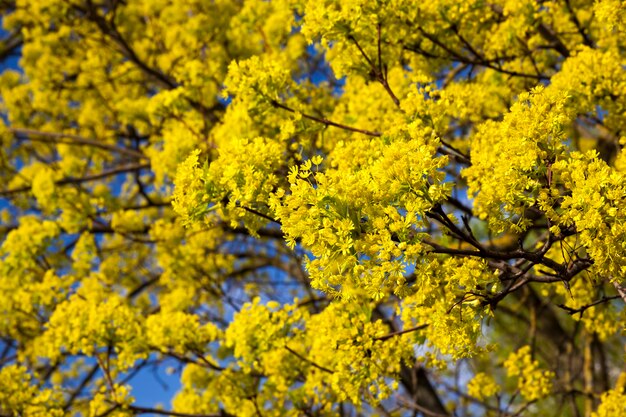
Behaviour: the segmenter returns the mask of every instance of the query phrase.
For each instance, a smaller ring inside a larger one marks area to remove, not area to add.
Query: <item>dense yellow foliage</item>
[[[625,416],[626,248],[626,24],[626,2],[619,0],[271,0],[0,0],[0,234],[0,417],[173,415],[178,416],[444,416]],[[133,391],[151,369],[166,370],[181,381],[178,392],[170,397],[145,399]]]

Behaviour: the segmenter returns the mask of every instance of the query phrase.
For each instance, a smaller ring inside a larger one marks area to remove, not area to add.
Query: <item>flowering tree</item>
[[[3,0],[0,57],[6,69],[0,75],[2,122],[0,126],[0,416],[300,416],[625,416],[626,240],[626,71],[626,3],[619,0],[427,0]],[[180,374],[181,390],[161,409],[132,398],[133,377],[146,368],[172,366]],[[19,66],[6,64],[19,55]]]

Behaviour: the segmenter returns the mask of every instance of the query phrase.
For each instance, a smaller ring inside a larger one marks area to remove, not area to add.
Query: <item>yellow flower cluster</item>
[[[354,72],[355,67],[365,67],[365,74],[369,70],[364,62],[358,59],[359,49],[350,39],[359,38],[366,46],[368,52],[373,53],[374,39],[378,22],[382,20],[387,7],[382,7],[382,2],[373,2],[365,0],[353,0],[347,1],[327,0],[325,1],[307,1],[305,8],[306,19],[303,28],[303,33],[309,41],[320,39],[327,52],[330,64],[338,78]]]
[[[307,344],[311,349],[308,356],[311,361],[332,371],[332,375],[312,367],[304,388],[310,396],[317,392],[324,392],[323,386],[327,384],[335,401],[350,401],[355,404],[360,404],[366,392],[374,396],[376,402],[388,398],[397,387],[397,380],[403,361],[408,360],[412,351],[412,335],[396,336],[390,339],[378,339],[389,332],[388,327],[379,320],[371,320],[372,309],[362,297],[361,303],[353,301],[333,303],[321,313],[311,317],[306,323]]]
[[[480,125],[472,141],[472,166],[463,171],[463,175],[468,179],[469,193],[474,196],[474,210],[479,217],[488,221],[494,232],[501,232],[510,228],[517,231],[525,230],[531,222],[525,216],[526,209],[534,206],[539,190],[546,185],[545,174],[550,164],[564,152],[563,140],[567,137],[564,127],[573,115],[567,106],[569,94],[536,87],[531,93],[522,93],[502,122],[490,121]],[[504,167],[499,166],[503,158],[508,164]]]
[[[389,289],[402,293],[404,264],[415,259],[422,250],[418,235],[420,228],[427,224],[426,212],[448,195],[448,187],[440,182],[444,175],[438,170],[447,160],[443,157],[435,157],[436,143],[423,137],[419,131],[410,126],[395,137],[339,144],[331,156],[332,169],[317,173],[311,159],[299,167],[293,167],[289,175],[290,192],[279,189],[270,202],[271,207],[286,234],[288,243],[293,247],[298,239],[315,256],[306,263],[314,288],[332,292],[345,282],[353,283],[367,291],[373,298],[381,298]]]
[[[60,230],[56,223],[49,221],[40,221],[33,217],[26,216],[21,218],[19,226],[8,234],[0,249],[0,314],[4,317],[11,317],[15,320],[0,320],[0,334],[15,338],[19,340],[32,337],[38,333],[39,324],[37,318],[33,313],[37,311],[47,311],[64,298],[64,293],[73,282],[71,277],[59,277],[54,270],[45,268],[39,261],[41,255],[54,246],[54,240],[58,237]]]
[[[143,360],[185,364],[171,414],[273,417],[389,411],[401,378],[408,395],[410,374],[420,367],[437,367],[470,362],[475,375],[466,388],[475,399],[514,398],[515,386],[533,407],[519,410],[540,414],[566,391],[581,389],[579,381],[560,369],[558,377],[538,365],[564,350],[538,344],[559,324],[566,334],[576,326],[568,360],[575,364],[584,354],[575,344],[593,339],[593,360],[620,363],[613,353],[626,319],[619,294],[626,270],[626,142],[625,2],[621,0],[428,0],[178,0],[88,1],[80,0],[0,1],[3,28],[13,35],[0,41],[0,67],[14,42],[19,42],[20,69],[0,73],[0,336],[0,414],[61,417],[67,415],[130,417],[140,413],[124,379]],[[537,342],[537,361],[527,345],[510,355],[503,366],[515,383],[504,383],[504,371],[488,375],[492,339],[507,353],[520,337],[508,338],[509,324],[523,318]],[[604,393],[594,417],[623,416],[623,383]],[[590,366],[594,384],[598,381],[602,366]],[[567,310],[543,309],[544,301]]]
[[[279,61],[263,56],[264,57],[253,56],[250,59],[238,62],[232,62],[229,66],[227,79],[224,82],[225,86],[224,95],[236,96],[238,102],[246,103],[249,110],[261,112],[271,107],[271,100],[281,100],[281,95],[287,92],[289,86],[293,84],[289,70]]]
[[[243,307],[225,332],[226,346],[233,348],[235,357],[244,373],[250,375],[260,372],[267,378],[266,385],[276,392],[290,392],[294,398],[316,398],[316,402],[350,401],[359,405],[364,397],[374,395],[377,401],[387,398],[397,384],[389,380],[399,374],[402,361],[409,357],[411,350],[411,336],[387,338],[388,328],[379,320],[371,321],[372,309],[352,302],[341,302],[333,303],[321,313],[309,315],[305,310],[289,305],[279,308],[278,303],[272,302],[262,305],[258,299]],[[303,386],[293,388],[300,375],[304,377]]]
[[[61,391],[57,391],[48,388],[42,389],[31,382],[32,376],[28,373],[26,368],[18,365],[3,366],[0,370],[0,410],[5,411],[9,411],[15,415],[26,417],[62,417],[67,415],[63,408],[63,395]]]
[[[97,417],[103,414],[114,417],[131,417],[135,414],[128,409],[128,406],[134,402],[134,398],[130,394],[130,387],[127,385],[115,384],[108,389],[104,386],[100,388],[89,402],[87,417]]]
[[[626,395],[623,387],[620,387],[607,391],[603,393],[600,400],[601,402],[597,410],[591,414],[591,417],[626,417]]]
[[[71,232],[76,232],[89,223],[89,215],[95,211],[90,200],[87,196],[79,194],[76,190],[70,189],[64,189],[61,191],[55,182],[63,177],[63,173],[61,169],[55,169],[45,164],[38,162],[33,162],[22,170],[23,175],[15,177],[9,182],[8,186],[12,188],[17,188],[25,186],[30,187],[39,207],[43,213],[49,215],[61,211],[59,216],[58,225],[64,229]]]
[[[157,283],[163,288],[158,295],[159,305],[163,311],[188,311],[203,304],[222,300],[221,294],[217,292],[206,291],[207,288],[213,288],[222,283],[233,269],[235,257],[229,254],[216,251],[223,239],[223,229],[216,227],[207,229],[200,225],[195,225],[187,229],[179,222],[161,219],[154,223],[151,229],[151,237],[158,242],[156,246],[156,260],[161,272]]]
[[[236,314],[232,322],[225,333],[225,345],[234,349],[234,356],[239,359],[239,364],[245,371],[249,372],[254,369],[261,370],[266,369],[271,371],[272,364],[258,361],[267,358],[266,354],[277,347],[281,348],[290,338],[300,332],[299,327],[293,324],[304,320],[303,311],[292,306],[286,306],[278,309],[278,303],[270,302],[266,305],[261,304],[258,298],[251,303],[246,304],[242,310]]]
[[[584,47],[578,47],[570,58],[564,61],[562,70],[552,78],[550,89],[567,91],[571,99],[570,106],[580,113],[587,112],[593,114],[597,113],[602,119],[602,126],[611,132],[620,132],[626,127],[626,123],[620,115],[626,104],[626,75],[620,62],[619,49],[612,47],[601,50]],[[610,137],[603,140],[611,141]]]
[[[501,391],[501,389],[494,379],[494,378],[484,373],[478,373],[469,381],[467,386],[468,394],[480,400],[484,400],[495,395]]]
[[[126,232],[141,231],[145,229],[145,220],[138,211],[130,210],[123,210],[121,211],[117,211],[113,213],[111,221],[111,226],[113,229],[122,233]]]
[[[426,258],[414,270],[415,283],[414,292],[402,300],[402,318],[406,325],[429,325],[423,331],[428,344],[444,355],[451,355],[454,359],[472,356],[485,350],[478,340],[481,334],[482,320],[486,313],[485,308],[480,304],[484,299],[481,295],[497,289],[497,276],[489,270],[484,261],[473,259],[449,259],[443,262],[434,258],[430,259]]]
[[[147,150],[147,154],[150,158],[152,169],[156,178],[156,183],[161,184],[170,183],[175,177],[177,166],[185,160],[196,147],[200,138],[199,133],[202,129],[202,125],[201,121],[189,118],[184,123],[168,120],[163,128],[162,141],[162,145],[159,147],[155,145]]]
[[[74,274],[77,278],[83,278],[89,275],[94,265],[97,254],[97,248],[94,236],[88,233],[83,233],[76,242],[74,246],[74,250],[72,252],[72,259],[73,261],[72,266]]]
[[[145,322],[146,330],[146,340],[148,344],[157,348],[164,352],[173,352],[182,355],[189,351],[196,352],[202,352],[206,348],[207,344],[217,339],[221,335],[219,330],[213,323],[200,324],[198,316],[178,311],[162,311],[148,317]]]
[[[243,220],[248,227],[254,230],[259,228],[267,222],[256,214],[247,212],[246,208],[266,213],[268,208],[270,194],[278,184],[278,177],[276,173],[280,166],[285,146],[276,141],[264,138],[256,138],[251,140],[233,140],[220,146],[218,158],[211,163],[204,177],[206,189],[211,202],[219,208],[218,213],[226,220],[230,220],[234,228]]]
[[[599,159],[596,153],[592,152],[586,154],[574,153],[569,160],[558,161],[553,167],[554,173],[563,184],[569,195],[564,196],[561,204],[562,212],[558,218],[559,223],[565,226],[575,225],[581,241],[594,261],[593,269],[602,275],[607,276],[614,280],[621,278],[626,271],[626,212],[624,208],[624,199],[626,195],[625,176],[610,167],[603,161]]]
[[[626,27],[626,3],[622,0],[598,0],[594,2],[594,14],[601,23],[605,25],[610,30],[617,29],[617,31],[623,32]]]
[[[130,306],[116,293],[108,292],[98,281],[96,276],[83,280],[81,288],[67,300],[59,303],[50,318],[46,330],[38,339],[34,349],[36,355],[57,361],[65,351],[74,355],[82,353],[91,357],[111,346],[117,346],[118,352],[116,360],[118,369],[122,371],[129,369],[137,360],[145,357],[145,340],[142,322],[137,312]]]
[[[206,212],[209,199],[204,188],[203,173],[199,166],[199,152],[197,149],[187,157],[184,162],[178,166],[174,182],[175,187],[173,196],[172,207],[181,218],[184,223],[189,224],[200,215]]]
[[[552,387],[552,381],[555,376],[552,371],[542,370],[539,365],[538,361],[531,358],[531,347],[527,345],[521,348],[517,351],[510,354],[504,364],[508,377],[517,377],[517,381],[518,388],[523,396],[529,401],[540,399],[550,394]]]

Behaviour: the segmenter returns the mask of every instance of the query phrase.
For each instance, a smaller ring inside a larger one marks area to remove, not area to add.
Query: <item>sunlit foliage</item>
[[[0,40],[0,416],[31,417],[168,415],[177,416],[561,416],[626,417],[626,152],[626,3],[621,0],[423,0],[0,0],[3,30]],[[149,369],[176,375],[182,385],[173,398],[135,399],[132,392]]]

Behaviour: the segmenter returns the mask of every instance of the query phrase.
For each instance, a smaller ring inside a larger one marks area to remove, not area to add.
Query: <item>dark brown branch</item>
[[[79,396],[96,374],[99,368],[99,365],[94,365],[91,369],[83,379],[78,387],[72,391],[68,399],[63,408],[63,410],[67,412],[73,404],[76,398]]]
[[[570,15],[570,18],[576,27],[579,33],[583,39],[583,43],[591,48],[595,47],[593,42],[582,25],[577,16],[575,11],[572,6],[570,0],[565,0],[566,6]]]
[[[280,222],[272,217],[261,212],[255,209],[254,209],[244,206],[238,204],[237,207],[241,208],[246,211],[253,214],[263,218],[269,221],[276,223],[280,225]]]
[[[55,181],[55,185],[79,184],[97,180],[117,175],[136,171],[149,168],[151,164],[146,163],[142,164],[138,164],[124,165],[97,173],[80,177],[71,177]],[[7,190],[0,190],[0,196],[9,196],[29,191],[31,190],[32,186],[24,186]]]
[[[486,60],[470,43],[460,32],[458,27],[456,24],[452,24],[450,28],[452,31],[467,49],[473,55],[482,62],[486,61]]]
[[[448,197],[445,202],[449,204],[457,209],[461,211],[468,216],[472,217],[473,215],[471,208],[470,208],[465,205],[459,200],[456,198],[452,197]]]
[[[309,114],[301,113],[302,117],[316,122],[321,123],[327,126],[331,126],[339,128],[344,130],[363,134],[368,136],[377,137],[382,136],[382,133],[363,129],[356,128],[338,123],[321,117],[314,116]],[[296,113],[297,111],[277,101],[272,99],[270,102],[272,106],[285,110],[292,113]]]
[[[52,132],[46,132],[25,128],[14,128],[8,128],[8,130],[18,136],[25,136],[32,141],[59,143],[70,145],[82,145],[94,147],[139,159],[146,159],[145,155],[138,151],[107,144],[93,139],[88,139],[78,135]],[[64,141],[65,138],[69,141]]]
[[[540,35],[546,40],[551,43],[553,49],[557,51],[560,55],[566,58],[570,56],[570,52],[557,35],[552,28],[542,23],[538,25],[537,29]]]
[[[471,162],[470,157],[452,145],[448,143],[442,139],[440,139],[440,141],[444,147],[445,147],[453,151],[460,160],[465,163],[471,166]]]
[[[20,30],[16,30],[4,39],[0,40],[0,63],[15,53],[23,44],[23,40]]]
[[[150,163],[145,163],[143,164],[134,164],[124,165],[97,173],[91,175],[87,175],[83,177],[73,178],[67,178],[59,180],[55,183],[58,185],[75,184],[97,180],[116,175],[126,173],[134,172],[139,170],[146,169],[150,167]]]
[[[569,57],[570,52],[557,35],[552,28],[541,22],[538,23],[537,30],[542,37],[546,40],[551,43],[550,47],[558,52],[565,58]],[[503,10],[502,6],[494,4],[489,5],[493,12],[503,17]]]
[[[563,304],[558,304],[557,306],[562,309],[566,311],[569,315],[580,314],[581,317],[585,311],[590,308],[594,306],[608,302],[622,297],[619,295],[609,297],[605,296],[595,301],[585,305],[577,309],[572,308],[567,306]]]
[[[117,44],[120,49],[122,54],[137,66],[140,70],[167,89],[172,89],[177,87],[176,82],[166,75],[159,71],[152,68],[142,61],[113,24],[109,25],[105,19],[93,8],[93,5],[88,2],[91,7],[88,9],[84,9],[76,5],[74,7],[88,16],[90,20],[96,24],[103,34],[109,37]]]
[[[167,89],[176,89],[179,85],[175,79],[157,69],[150,67],[147,63],[142,60],[116,27],[114,18],[107,22],[104,17],[100,16],[91,1],[87,1],[87,9],[74,5],[75,9],[85,14],[91,21],[95,23],[105,36],[113,40],[119,49],[121,54],[131,61],[139,70],[158,84]],[[189,97],[185,97],[188,103],[200,112],[211,121],[216,122],[218,118],[213,111],[224,109],[220,102],[209,108],[197,101]]]
[[[161,277],[160,275],[156,275],[141,283],[127,294],[127,299],[132,299],[139,295],[143,291],[159,281]]]
[[[420,330],[425,328],[428,327],[428,324],[423,324],[406,329],[393,332],[379,337],[375,337],[374,340],[379,341],[384,341],[390,339],[394,337]]]
[[[284,345],[285,349],[303,361],[308,363],[318,369],[324,372],[332,374],[334,373],[334,371],[320,365],[303,356],[294,350],[289,347],[290,346]]]
[[[344,130],[362,134],[373,137],[381,137],[383,133],[379,132],[356,128],[338,123],[324,118],[311,115],[310,114],[300,113],[304,118],[326,125],[339,128]],[[443,141],[441,141],[443,145],[454,151],[452,153],[447,151],[442,147],[437,148],[439,153],[446,155],[450,155],[457,158],[462,162],[467,164],[471,164],[470,158]],[[296,113],[296,111],[290,107],[277,101],[272,99],[270,102],[274,107],[282,109],[292,113]]]
[[[426,416],[448,417],[449,413],[444,406],[441,399],[432,384],[429,376],[426,370],[422,366],[410,368],[404,367],[401,373],[401,382],[411,397],[410,403],[408,404],[409,408],[419,411]]]
[[[223,411],[211,414],[196,414],[184,413],[167,410],[152,408],[137,406],[132,406],[132,405],[127,408],[135,415],[148,414],[152,414],[168,416],[177,417],[226,417],[231,415]]]
[[[381,51],[380,41],[381,31],[380,24],[378,27],[378,48],[379,58],[378,56],[379,67],[377,67],[373,61],[369,57],[365,52],[356,39],[351,35],[348,37],[355,45],[361,54],[370,66],[372,72],[378,81],[383,87],[389,95],[396,106],[400,107],[400,101],[391,89],[381,69],[382,67],[381,61],[382,57],[380,55]]]
[[[517,72],[517,71],[508,70],[496,65],[490,60],[471,59],[452,49],[433,35],[427,32],[423,28],[419,27],[417,28],[424,37],[445,51],[450,56],[446,57],[442,56],[438,58],[461,62],[469,65],[486,67],[507,75],[540,80],[549,80],[549,77],[542,75],[537,75]],[[425,51],[418,47],[403,45],[403,49],[412,52],[422,55]]]

